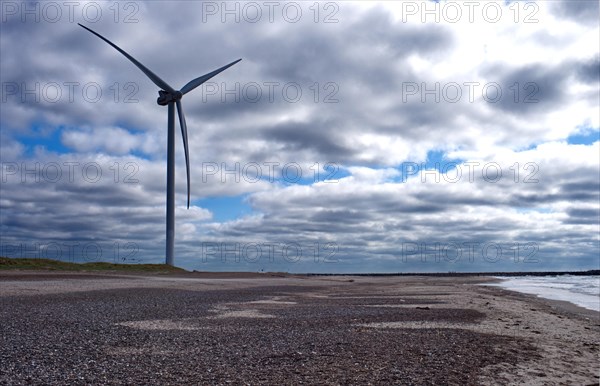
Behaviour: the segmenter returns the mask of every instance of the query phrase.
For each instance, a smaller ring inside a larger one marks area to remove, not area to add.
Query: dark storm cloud
[[[438,26],[411,25],[399,22],[394,22],[388,12],[380,8],[376,8],[367,12],[351,22],[342,23],[333,26],[315,25],[293,34],[268,36],[251,58],[273,57],[278,59],[265,62],[264,71],[275,76],[281,80],[314,81],[315,77],[319,79],[331,79],[350,84],[354,82],[376,90],[386,90],[399,82],[395,69],[403,66],[403,61],[413,54],[428,56],[441,56],[443,51],[452,49],[453,38],[446,28]],[[324,57],[323,53],[332,53]]]
[[[598,189],[598,179],[591,178],[587,185],[591,187],[595,185],[596,190],[573,188],[573,185],[577,186],[577,183],[573,184],[567,183],[559,185],[561,191],[554,193],[533,192],[523,193],[512,194],[510,200],[507,204],[519,207],[523,206],[542,205],[554,202],[561,201],[576,202],[580,201],[585,202],[592,202],[600,200],[600,192]]]
[[[598,180],[594,178],[594,170],[589,170],[590,174],[586,174],[591,178],[587,181],[580,181],[582,180],[571,182],[565,183],[562,187],[564,192],[585,193],[594,193],[598,191],[600,187]]]
[[[586,62],[579,64],[577,71],[577,76],[580,81],[590,84],[592,84],[600,82],[600,57],[596,56],[596,57]]]
[[[280,142],[284,151],[289,150],[299,150],[314,149],[319,154],[326,154],[336,160],[348,158],[352,150],[343,146],[344,136],[341,130],[335,130],[336,127],[334,122],[317,122],[308,123],[292,122],[279,125],[263,130],[264,136],[276,142]]]
[[[572,208],[566,211],[569,217],[564,223],[571,224],[600,224],[600,210],[596,208],[591,209],[587,208]]]
[[[557,1],[552,1],[550,4],[551,11],[558,17],[565,17],[571,19],[576,22],[582,22],[591,24],[598,23],[599,11],[599,2],[595,0],[561,0]]]
[[[565,66],[551,67],[539,64],[520,67],[513,69],[489,68],[485,72],[488,77],[495,76],[502,90],[502,97],[496,102],[488,105],[504,112],[517,115],[528,115],[550,110],[563,103],[567,96],[566,91],[567,81],[569,74]],[[490,91],[490,98],[496,99],[495,91]],[[519,89],[519,95],[515,96],[513,91],[515,87]]]
[[[320,211],[315,214],[311,217],[311,221],[319,223],[319,222],[326,223],[333,223],[338,222],[342,219],[344,219],[344,222],[357,223],[363,222],[369,218],[368,214],[355,210],[348,209],[346,210],[328,210]]]

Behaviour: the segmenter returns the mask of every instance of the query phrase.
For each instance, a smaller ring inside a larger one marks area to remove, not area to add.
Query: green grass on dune
[[[45,270],[68,271],[100,271],[157,272],[173,273],[180,272],[186,272],[185,270],[177,267],[169,266],[165,264],[117,264],[105,262],[74,263],[48,259],[26,258],[14,258],[0,257],[0,270]]]

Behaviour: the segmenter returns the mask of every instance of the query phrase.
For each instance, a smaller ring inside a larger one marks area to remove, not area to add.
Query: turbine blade
[[[123,50],[105,38],[101,35],[79,23],[78,24],[82,27],[103,40],[114,48],[122,54],[138,67],[139,69],[143,71],[145,75],[149,77],[157,86],[163,90],[173,93],[176,91],[159,77]]]
[[[186,84],[180,91],[184,95],[202,84],[211,78],[230,67],[242,60],[243,59],[239,59],[235,61],[216,70],[193,80]]]
[[[179,119],[181,129],[184,148],[185,158],[186,163],[187,183],[187,207],[189,210],[190,200],[190,174],[189,153],[188,146],[187,127],[182,107],[181,101],[177,99],[176,103]]]

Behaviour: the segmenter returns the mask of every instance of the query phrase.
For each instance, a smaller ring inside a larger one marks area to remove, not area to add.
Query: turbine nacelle
[[[172,102],[175,102],[180,101],[183,95],[182,92],[178,91],[172,92],[161,90],[159,92],[158,90],[159,96],[157,99],[157,103],[162,106],[165,106]]]

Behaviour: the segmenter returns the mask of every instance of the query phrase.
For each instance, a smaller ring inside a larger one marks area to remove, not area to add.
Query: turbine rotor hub
[[[180,101],[183,95],[180,91],[176,91],[173,93],[167,91],[161,90],[158,92],[159,96],[157,100],[157,103],[162,106],[165,106],[172,102]]]

